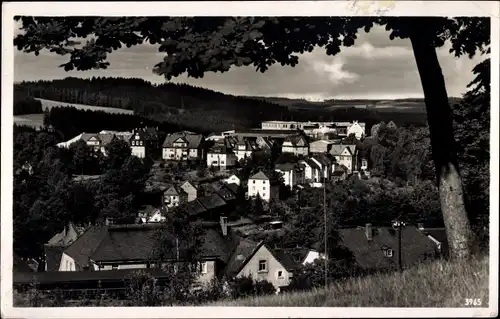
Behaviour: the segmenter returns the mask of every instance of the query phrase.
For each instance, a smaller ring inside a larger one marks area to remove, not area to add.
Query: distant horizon
[[[282,96],[278,95],[237,95],[227,92],[222,92],[222,91],[206,87],[198,86],[189,83],[179,82],[174,82],[156,83],[144,78],[136,77],[132,77],[100,76],[92,76],[80,77],[71,75],[59,78],[47,79],[38,79],[28,80],[14,81],[14,85],[24,82],[49,81],[62,80],[69,78],[89,79],[93,77],[110,78],[139,79],[151,84],[152,85],[171,84],[175,84],[179,85],[182,84],[201,89],[210,90],[214,92],[232,96],[258,99],[261,98],[275,98],[293,100],[299,100],[312,103],[319,103],[331,100],[335,100],[348,101],[353,100],[370,101],[391,100],[395,101],[398,100],[417,99],[424,100],[424,96],[416,96],[386,97],[353,97],[351,98],[343,96],[337,97],[330,97],[323,99],[307,98],[307,96],[302,97],[293,95],[294,96],[286,95]],[[448,96],[448,98],[461,99],[461,97],[455,96]]]

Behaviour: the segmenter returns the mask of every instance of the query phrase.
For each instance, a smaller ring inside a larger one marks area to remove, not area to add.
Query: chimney
[[[373,237],[372,223],[371,225],[371,223],[367,223],[365,229],[365,233],[368,241],[372,241]]]
[[[221,216],[220,219],[220,223],[222,231],[222,234],[224,237],[227,236],[227,217],[223,216]]]
[[[422,223],[417,223],[417,226],[419,230],[424,230],[424,224]]]

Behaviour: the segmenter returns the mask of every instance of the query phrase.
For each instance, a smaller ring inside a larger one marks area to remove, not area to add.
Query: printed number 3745
[[[465,306],[480,306],[482,305],[482,301],[481,299],[477,299],[467,298],[465,300]]]

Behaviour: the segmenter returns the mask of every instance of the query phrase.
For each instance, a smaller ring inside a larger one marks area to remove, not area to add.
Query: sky
[[[188,78],[184,75],[172,80],[177,83],[185,83],[233,95],[286,97],[291,98],[302,98],[315,101],[334,98],[339,99],[377,99],[422,98],[423,94],[414,57],[409,39],[389,40],[389,33],[382,27],[375,27],[368,34],[361,30],[354,46],[345,48],[335,56],[327,56],[323,48],[318,48],[309,53],[299,55],[299,64],[294,67],[274,65],[264,73],[256,72],[254,67],[234,67],[227,73],[207,73],[203,79]],[[163,55],[157,51],[156,47],[148,44],[118,50],[107,56],[111,65],[105,70],[78,71],[66,72],[58,66],[69,59],[46,51],[37,56],[15,50],[15,68],[14,77],[15,81],[60,79],[68,76],[81,77],[103,76],[116,77],[132,77],[141,78],[154,83],[162,83],[166,81],[163,77],[153,74],[152,67],[163,59]],[[485,57],[478,56],[470,59],[466,56],[455,58],[449,51],[449,43],[438,50],[438,57],[444,74],[449,96],[459,97],[467,91],[466,85],[473,79],[472,68]]]

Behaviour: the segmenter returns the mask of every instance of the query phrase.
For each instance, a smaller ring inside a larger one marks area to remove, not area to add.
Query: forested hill
[[[97,77],[86,79],[70,77],[64,79],[48,81],[22,82],[15,85],[15,93],[40,98],[68,103],[74,103],[106,107],[122,108],[132,110],[139,115],[153,117],[157,120],[178,124],[188,124],[193,127],[207,128],[207,124],[210,124],[210,130],[220,130],[258,126],[262,120],[285,119],[291,117],[286,107],[266,101],[242,97],[232,96],[206,89],[183,84],[168,83],[159,85],[155,85],[141,79],[131,78],[107,78]]]

